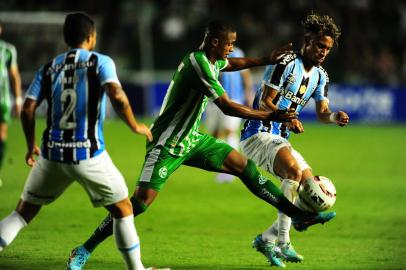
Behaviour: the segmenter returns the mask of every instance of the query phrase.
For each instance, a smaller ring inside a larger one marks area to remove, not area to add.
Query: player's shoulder
[[[277,63],[277,64],[286,66],[293,62],[298,58],[298,54],[295,52],[288,52],[283,55],[280,58]]]
[[[88,51],[88,52],[91,56],[89,58],[92,56],[95,56],[97,58],[97,62],[100,64],[110,63],[114,63],[114,60],[109,56],[105,54],[99,53],[101,52],[92,51]]]
[[[11,49],[15,50],[16,49],[15,45],[14,45],[11,43],[4,40],[0,40],[0,46],[5,47],[7,49]]]
[[[318,66],[317,69],[319,73],[321,78],[325,80],[327,82],[329,82],[329,77],[327,72],[322,66]]]

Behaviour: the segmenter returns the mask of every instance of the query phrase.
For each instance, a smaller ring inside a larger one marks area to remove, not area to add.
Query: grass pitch
[[[406,269],[406,199],[404,193],[406,189],[406,126],[369,126],[352,124],[346,128],[306,123],[304,135],[293,135],[291,142],[313,167],[315,174],[328,176],[335,184],[338,192],[336,205],[332,208],[339,214],[333,221],[323,226],[317,225],[302,233],[291,230],[291,236],[294,246],[306,259],[300,264],[287,264],[288,269],[315,270],[335,269],[339,270],[354,269]],[[157,199],[147,212],[136,219],[136,225],[141,241],[143,261],[146,266],[167,266],[173,269],[239,269],[268,269],[269,265],[263,256],[251,248],[251,242],[256,235],[271,225],[277,213],[275,209],[252,195],[240,181],[221,185],[214,183],[215,174],[184,166],[173,174]],[[32,270],[63,269],[70,250],[86,239],[106,215],[106,210],[93,208],[83,189],[75,182],[53,205],[45,206],[34,221],[24,229],[12,244],[0,254],[0,270]],[[0,191],[0,218],[4,218],[14,209],[29,171],[24,162],[25,144],[19,122],[13,122],[10,128],[6,161],[1,175],[4,184]],[[110,121],[105,124],[107,148],[113,160],[126,179],[132,193],[142,164],[145,151],[143,138],[130,133],[122,122]],[[119,253],[115,248],[114,239],[110,238],[95,251],[85,269],[125,269]],[[37,129],[38,139],[44,125],[44,121],[39,121]]]

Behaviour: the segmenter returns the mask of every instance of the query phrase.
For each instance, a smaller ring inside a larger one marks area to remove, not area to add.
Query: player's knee
[[[105,207],[110,211],[111,215],[115,218],[120,218],[125,217],[132,214],[132,207],[131,203],[128,198],[121,201]]]
[[[141,214],[147,210],[148,209],[148,205],[143,202],[143,201],[139,199],[134,196],[129,200],[131,200],[134,216],[134,217]]]

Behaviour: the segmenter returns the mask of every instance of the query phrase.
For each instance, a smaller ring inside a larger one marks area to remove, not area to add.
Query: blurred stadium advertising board
[[[350,116],[352,122],[376,122],[380,123],[393,122],[406,122],[406,106],[404,102],[406,99],[406,88],[397,87],[353,86],[329,84],[328,96],[330,100],[330,108],[334,111],[341,110],[346,111]],[[152,108],[149,113],[158,114],[169,83],[155,83],[147,93],[149,93],[149,103]],[[303,120],[316,121],[314,100],[310,100],[305,109],[301,112],[300,117]]]

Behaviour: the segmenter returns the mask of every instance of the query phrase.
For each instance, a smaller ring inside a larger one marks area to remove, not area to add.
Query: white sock
[[[282,212],[278,211],[278,242],[281,244],[290,242],[290,237],[289,232],[291,224],[291,218],[286,215]],[[299,183],[296,181],[288,179],[284,179],[282,182],[281,189],[286,198],[293,203],[294,203],[295,200],[297,195],[297,190]]]
[[[141,261],[140,249],[140,245],[139,238],[136,231],[133,220],[133,215],[122,218],[113,218],[113,231],[117,247],[120,251],[125,261],[128,270],[145,270],[145,269]]]
[[[272,225],[272,226],[268,228],[265,232],[262,233],[262,237],[263,241],[268,242],[274,242],[277,240],[278,236],[278,218]]]
[[[12,242],[19,232],[20,230],[24,228],[27,224],[23,217],[18,213],[18,212],[14,211],[8,216],[0,221],[0,251],[1,251]]]

